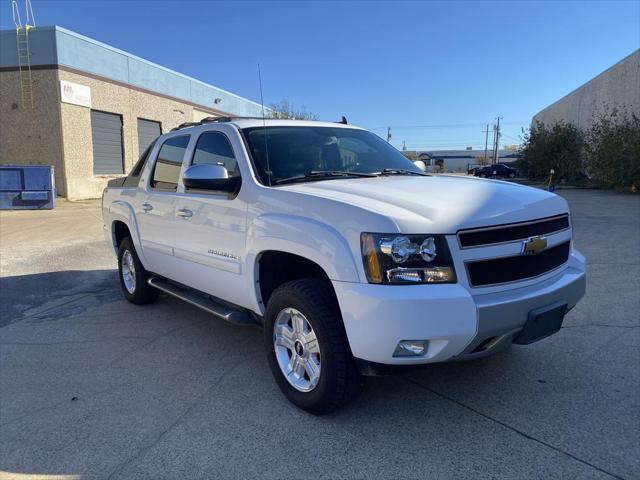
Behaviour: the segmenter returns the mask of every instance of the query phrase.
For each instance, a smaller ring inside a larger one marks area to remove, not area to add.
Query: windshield
[[[386,169],[399,170],[421,173],[420,169],[393,147],[376,135],[364,130],[347,128],[317,127],[275,126],[273,127],[257,127],[242,129],[244,134],[259,177],[263,184],[269,185],[267,170],[271,170],[271,184],[275,184],[279,181],[309,174],[311,172],[334,172],[379,173]],[[315,181],[323,178],[318,176],[309,176],[306,181]],[[344,176],[326,178],[349,178]]]

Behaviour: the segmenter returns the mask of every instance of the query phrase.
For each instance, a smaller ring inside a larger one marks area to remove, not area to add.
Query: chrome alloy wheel
[[[320,379],[321,367],[321,357],[319,343],[311,325],[303,314],[294,308],[285,308],[278,314],[274,323],[273,340],[274,348],[278,364],[284,376],[293,387],[302,392],[310,392],[316,387]]]
[[[122,256],[122,277],[126,288],[130,295],[135,292],[136,278],[136,274],[134,260],[132,255],[129,250],[125,250]]]

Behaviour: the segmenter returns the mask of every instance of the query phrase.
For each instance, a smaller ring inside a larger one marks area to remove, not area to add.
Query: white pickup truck
[[[573,248],[571,219],[566,201],[553,193],[499,181],[453,176],[430,176],[377,136],[365,130],[341,123],[211,117],[196,125],[184,125],[156,139],[126,178],[111,181],[103,194],[104,235],[117,255],[123,296],[137,305],[153,302],[161,290],[233,323],[263,326],[268,361],[279,387],[292,403],[315,414],[331,411],[352,399],[360,389],[362,377],[434,362],[472,359],[502,350],[513,344],[528,344],[559,331],[564,317],[585,293],[585,258]]]

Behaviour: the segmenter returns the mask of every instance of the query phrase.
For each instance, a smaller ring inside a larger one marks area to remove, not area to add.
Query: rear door
[[[247,293],[242,269],[245,250],[247,204],[238,193],[194,190],[180,188],[177,194],[175,231],[177,236],[177,243],[175,249],[177,281],[184,284],[239,305],[245,305]],[[227,135],[221,131],[207,130],[195,139],[192,156],[186,160],[185,169],[193,164],[210,163],[222,165],[227,169],[229,177],[240,176],[240,171],[236,160],[237,156]]]
[[[174,247],[176,243],[175,219],[176,192],[183,161],[191,135],[178,135],[166,139],[159,148],[157,158],[152,166],[148,181],[145,188],[141,193],[142,201],[136,214],[138,221],[142,246],[148,263],[148,270],[167,277],[172,278],[171,272],[174,262]]]

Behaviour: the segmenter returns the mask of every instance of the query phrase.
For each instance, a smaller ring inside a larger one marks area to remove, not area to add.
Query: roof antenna
[[[272,186],[271,177],[271,171],[269,161],[269,154],[266,127],[265,112],[263,96],[263,91],[261,77],[261,72],[260,65],[259,62],[257,66],[258,68],[259,84],[262,112],[263,128],[263,132],[265,147],[266,167],[266,171],[268,178],[268,182],[269,186]]]

